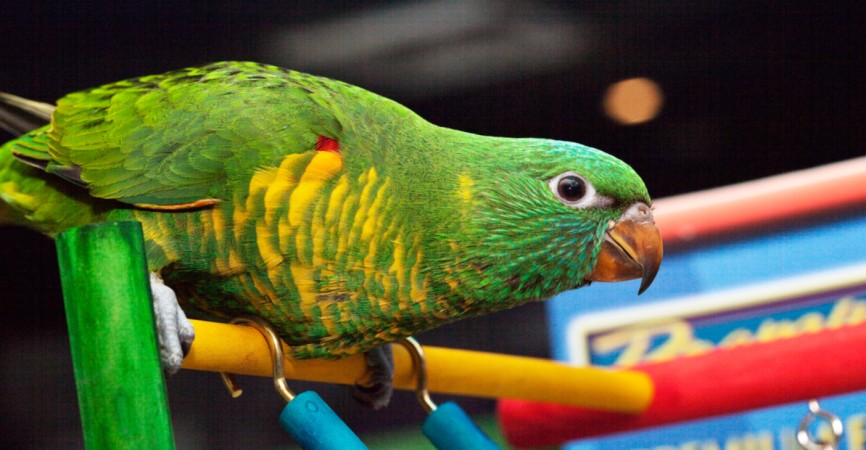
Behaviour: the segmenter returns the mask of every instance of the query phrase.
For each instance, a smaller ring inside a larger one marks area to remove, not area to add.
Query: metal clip
[[[432,401],[427,388],[427,378],[426,361],[423,350],[419,343],[412,337],[409,337],[396,341],[408,350],[412,358],[413,366],[416,376],[417,381],[416,390],[416,398],[424,410],[429,414],[437,410],[437,405]]]
[[[417,399],[428,415],[422,427],[422,433],[438,450],[499,450],[499,448],[471,419],[456,403],[448,401],[438,406],[431,400],[427,386],[427,374],[425,357],[422,348],[414,338],[411,337],[396,341],[408,350],[412,358],[414,370],[417,378],[416,395]]]
[[[231,324],[242,324],[250,326],[258,330],[265,338],[268,344],[272,359],[273,375],[273,379],[276,391],[288,402],[292,401],[296,396],[294,392],[289,388],[285,378],[284,355],[280,338],[269,323],[260,318],[252,316],[246,316],[233,319]],[[230,373],[220,372],[220,376],[233,399],[239,397],[243,392]]]
[[[234,319],[231,323],[247,325],[257,329],[266,339],[272,357],[273,379],[276,390],[287,403],[279,417],[279,424],[303,449],[312,450],[369,450],[354,433],[334,412],[320,396],[313,391],[306,391],[296,396],[289,388],[285,377],[284,356],[281,340],[269,323],[257,317],[248,316]],[[220,373],[233,398],[240,395],[240,390],[229,373]]]

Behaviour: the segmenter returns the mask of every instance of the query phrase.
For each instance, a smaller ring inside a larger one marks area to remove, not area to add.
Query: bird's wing
[[[231,197],[232,189],[249,178],[257,168],[275,165],[288,154],[312,151],[323,137],[331,138],[340,128],[334,117],[323,110],[308,87],[297,83],[282,69],[250,63],[219,63],[212,65],[123,81],[71,94],[59,100],[50,125],[23,136],[12,150],[19,159],[88,189],[93,196],[161,209],[177,209],[205,206]]]

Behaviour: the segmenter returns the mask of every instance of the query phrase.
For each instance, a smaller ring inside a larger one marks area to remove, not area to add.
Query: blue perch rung
[[[282,428],[293,437],[296,442],[303,448],[307,450],[364,450],[369,449],[334,412],[324,401],[320,396],[313,391],[304,391],[288,403],[281,413],[279,421]]]
[[[437,449],[462,450],[499,450],[499,448],[466,414],[455,402],[446,402],[440,406],[427,417],[422,428],[422,432]]]

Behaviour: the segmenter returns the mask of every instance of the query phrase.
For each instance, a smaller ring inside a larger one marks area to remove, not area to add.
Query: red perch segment
[[[767,343],[758,343],[713,351],[707,354],[659,363],[650,363],[635,367],[650,376],[655,386],[655,396],[646,411],[638,415],[604,412],[559,405],[507,399],[500,401],[498,414],[501,426],[510,443],[521,448],[556,445],[575,439],[728,414],[775,405],[846,393],[866,389],[866,328],[866,324],[844,327]]]

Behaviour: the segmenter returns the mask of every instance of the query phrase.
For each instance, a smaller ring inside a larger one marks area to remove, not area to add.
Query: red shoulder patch
[[[339,153],[340,149],[339,142],[336,140],[320,135],[315,146],[315,151],[323,151]]]

